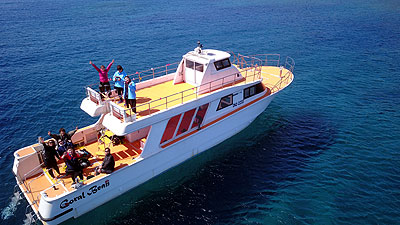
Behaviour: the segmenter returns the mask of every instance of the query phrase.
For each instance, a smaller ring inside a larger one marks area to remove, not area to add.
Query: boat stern
[[[95,117],[99,116],[108,112],[108,108],[106,102],[102,100],[100,93],[99,93],[91,88],[90,87],[86,87],[86,89],[87,97],[83,99],[80,108],[88,114],[93,117]]]

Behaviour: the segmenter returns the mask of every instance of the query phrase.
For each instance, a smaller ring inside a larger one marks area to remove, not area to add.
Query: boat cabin
[[[238,69],[238,68],[231,64],[230,59],[231,55],[227,52],[209,49],[203,50],[199,46],[193,51],[191,51],[184,55],[175,74],[174,80],[174,84],[178,84],[184,82],[191,85],[200,87],[200,93],[202,93],[206,90],[211,91],[221,87],[219,84],[232,82],[235,80],[239,80],[243,78]],[[236,73],[236,77],[228,76]]]

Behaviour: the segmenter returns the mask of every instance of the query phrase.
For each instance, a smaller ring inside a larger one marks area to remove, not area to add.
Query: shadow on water
[[[269,113],[263,113],[247,128],[235,136],[173,169],[82,216],[76,220],[69,220],[64,224],[75,224],[79,221],[89,224],[193,224],[236,223],[233,219],[244,217],[255,209],[264,211],[269,210],[268,205],[273,201],[272,197],[296,179],[309,161],[316,157],[333,143],[335,131],[316,115],[308,114],[298,114],[293,118],[274,116]],[[247,215],[253,217],[257,217],[257,211],[254,215]]]

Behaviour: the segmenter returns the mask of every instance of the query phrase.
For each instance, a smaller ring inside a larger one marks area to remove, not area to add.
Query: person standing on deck
[[[106,91],[108,92],[108,96],[109,98],[111,89],[108,77],[108,72],[114,62],[114,58],[109,65],[108,65],[106,69],[104,65],[102,65],[100,66],[100,70],[92,61],[88,62],[99,72],[99,77],[100,81],[99,88],[100,92],[103,93]],[[102,100],[104,97],[102,94],[101,96]]]
[[[70,141],[71,141],[71,138],[75,133],[78,129],[78,127],[76,127],[76,129],[72,131],[69,131],[67,134],[64,128],[60,128],[59,133],[61,134],[53,134],[49,131],[48,130],[48,135],[53,138],[57,140]]]
[[[127,75],[125,71],[123,69],[121,65],[117,65],[117,71],[114,73],[113,78],[114,83],[115,81],[114,87],[119,97],[119,102],[117,103],[121,103],[122,101],[122,96],[124,89],[124,82],[125,78]]]
[[[60,176],[60,173],[55,157],[60,158],[56,150],[56,145],[54,141],[55,140],[49,140],[48,143],[45,143],[43,138],[39,138],[39,142],[44,146],[43,155],[43,161],[45,166],[48,170],[48,172],[52,178],[55,178],[53,171],[53,168]]]
[[[125,77],[124,90],[124,95],[125,103],[128,108],[132,108],[132,110],[135,114],[136,112],[136,95],[135,90],[136,92],[136,87],[135,83],[131,80],[129,76],[127,76]]]

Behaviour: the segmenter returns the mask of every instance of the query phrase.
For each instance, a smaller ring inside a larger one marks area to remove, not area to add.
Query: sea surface
[[[57,132],[62,126],[68,130],[89,125],[97,121],[79,109],[81,100],[85,97],[84,86],[98,82],[98,74],[89,63],[91,59],[97,66],[115,60],[110,75],[116,71],[116,65],[121,64],[130,73],[179,61],[185,53],[194,49],[198,40],[207,48],[238,52],[244,54],[279,53],[284,57],[289,56],[295,60],[295,79],[291,86],[279,94],[265,111],[245,130],[197,157],[132,190],[126,194],[67,224],[331,224],[400,224],[400,0],[287,0],[209,1],[165,0],[131,1],[80,0],[66,1],[38,0],[0,0],[0,133],[0,224],[23,224],[27,201],[13,196],[15,180],[11,171],[14,151],[36,142],[38,136],[47,137],[47,131]]]

